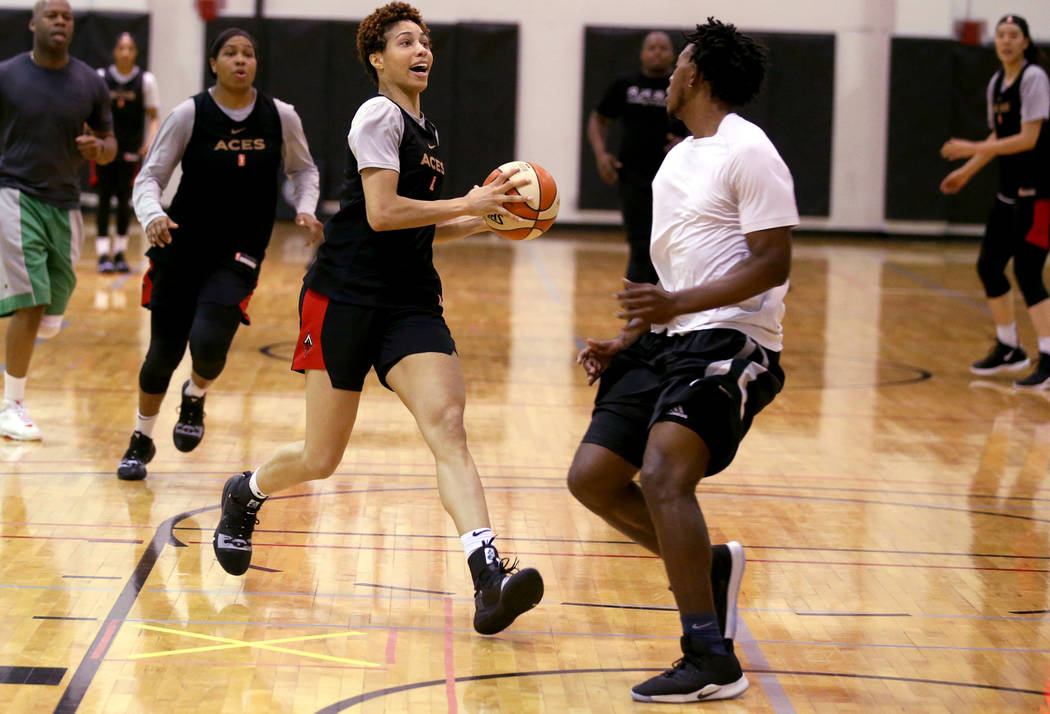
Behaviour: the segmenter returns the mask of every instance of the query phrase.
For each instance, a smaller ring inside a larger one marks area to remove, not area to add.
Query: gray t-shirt
[[[79,204],[79,169],[84,161],[76,145],[76,137],[83,134],[85,122],[95,131],[112,131],[109,92],[104,80],[87,64],[72,57],[64,68],[56,70],[41,67],[34,63],[27,52],[0,62],[0,187],[14,188],[47,203],[63,208],[76,208]]]

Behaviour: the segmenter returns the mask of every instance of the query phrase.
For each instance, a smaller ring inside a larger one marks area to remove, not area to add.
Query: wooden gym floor
[[[678,706],[635,704],[627,690],[677,658],[678,622],[661,564],[576,504],[564,486],[565,471],[588,420],[593,393],[572,361],[582,337],[614,334],[613,300],[627,252],[619,240],[558,231],[525,245],[482,236],[437,248],[447,313],[468,381],[467,427],[503,551],[542,571],[548,589],[542,604],[496,638],[472,632],[472,595],[460,543],[437,498],[432,461],[405,408],[370,376],[353,439],[336,477],[299,488],[267,503],[255,539],[255,566],[242,578],[224,574],[209,546],[221,487],[228,475],[261,462],[278,444],[302,438],[302,377],[289,371],[301,274],[310,256],[288,226],[280,226],[251,306],[253,325],[237,334],[227,368],[207,398],[207,438],[191,455],[176,452],[169,437],[186,362],[176,374],[156,430],[158,453],[145,482],[123,483],[113,475],[133,427],[137,372],[148,342],[148,314],[137,306],[141,264],[131,276],[97,275],[89,240],[79,265],[80,282],[61,335],[36,347],[27,403],[45,435],[42,444],[0,443],[0,682],[0,710],[24,712],[677,712]],[[721,712],[1033,712],[1050,705],[1050,546],[1050,393],[1014,393],[1007,378],[975,379],[966,368],[990,346],[993,330],[975,274],[973,244],[797,240],[786,324],[786,390],[758,419],[731,468],[698,488],[714,540],[741,540],[749,558],[741,595],[744,626],[736,646],[753,686],[739,700],[683,707]],[[1022,318],[1023,346],[1034,352],[1034,337]]]

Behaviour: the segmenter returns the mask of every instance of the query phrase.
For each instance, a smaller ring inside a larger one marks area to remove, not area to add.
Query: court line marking
[[[248,641],[144,624],[126,622],[129,627],[175,635],[188,638],[223,643],[214,645],[126,655],[126,659],[137,660],[177,655],[233,649],[245,647],[283,653],[351,665],[378,668],[382,665],[364,661],[275,646],[277,644],[357,636],[364,634],[356,631],[289,637],[256,641]]]
[[[795,710],[788,696],[776,674],[759,673],[755,676],[760,682],[775,712],[779,714],[794,714]],[[749,663],[764,670],[770,669],[771,665],[750,630],[744,618],[738,617],[742,637],[735,638],[735,643],[740,646]]]
[[[745,673],[760,675],[782,675],[825,677],[914,683],[989,690],[1043,696],[1043,691],[987,684],[906,677],[834,672],[822,672],[775,669],[758,669],[742,668]],[[662,671],[655,668],[589,668],[533,671],[522,671],[460,677],[454,681],[461,683],[518,677],[553,676],[639,672],[644,673]],[[445,678],[414,683],[399,685],[364,693],[335,702],[319,710],[316,714],[335,714],[371,700],[411,690],[444,685]]]
[[[755,639],[760,644],[846,648],[855,647],[901,649],[996,652],[1026,654],[1050,654],[1050,648],[994,647],[931,645],[908,643],[886,643]],[[338,628],[342,626],[319,623],[247,621],[128,619],[127,622],[158,622],[185,625],[192,624],[267,627]],[[533,631],[515,629],[516,634],[532,636],[610,638],[641,639],[661,639],[678,641],[681,635],[658,635],[627,633],[551,631]],[[435,632],[443,631],[443,627],[388,625],[377,624],[373,625],[355,625],[359,629]],[[473,629],[459,628],[455,631],[470,633]],[[765,611],[757,608],[740,608],[742,610]],[[675,611],[674,607],[667,607],[666,611]],[[784,611],[798,615],[797,611]],[[1001,618],[1006,619],[1024,619],[1020,618]]]
[[[993,567],[989,566],[945,565],[914,563],[889,563],[846,561],[824,561],[781,559],[754,559],[750,562],[773,564],[789,564],[833,566],[876,567],[891,567],[923,569],[1033,573],[1050,573],[1050,569]],[[263,548],[267,547],[327,550],[354,550],[378,552],[390,551],[405,552],[456,553],[462,549],[444,548],[422,548],[383,546],[327,544],[304,543],[300,544],[289,543],[259,542],[255,541],[252,548]],[[560,553],[522,551],[517,549],[513,555],[520,556],[623,559],[644,559],[659,560],[658,556],[646,554]],[[211,545],[211,541],[186,541],[192,545]]]

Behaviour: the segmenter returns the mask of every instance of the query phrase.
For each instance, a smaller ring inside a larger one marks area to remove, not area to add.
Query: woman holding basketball
[[[193,451],[204,436],[204,405],[207,389],[224,369],[229,348],[240,323],[248,324],[246,312],[272,232],[277,204],[278,178],[282,168],[293,184],[298,224],[308,229],[316,241],[323,228],[313,214],[319,195],[319,173],[312,160],[299,116],[291,106],[254,89],[258,52],[255,40],[246,31],[231,27],[218,35],[209,52],[210,71],[217,81],[213,87],[179,104],[164,121],[133,187],[134,208],[149,242],[150,266],[143,280],[143,305],[151,310],[150,344],[140,371],[136,426],[116,473],[120,479],[142,480],[156,451],[152,433],[172,375],[189,345],[192,361],[191,377],[182,386],[179,416],[173,432],[174,446],[181,452]],[[161,205],[161,194],[178,164],[183,175],[167,213]]]
[[[426,89],[433,60],[428,30],[416,8],[395,1],[376,10],[361,23],[357,37],[359,57],[378,86],[378,95],[365,102],[354,116],[348,137],[349,147],[341,209],[326,226],[326,238],[304,280],[300,301],[301,328],[292,367],[306,375],[306,441],[283,446],[259,469],[232,476],[223,489],[221,518],[214,535],[214,551],[223,569],[233,574],[244,574],[251,561],[251,538],[258,510],[268,496],[308,480],[329,477],[338,467],[354,426],[364,378],[373,366],[381,383],[396,393],[412,414],[435,459],[440,499],[459,531],[475,588],[475,630],[486,635],[498,632],[540,601],[544,586],[537,570],[508,568],[496,551],[481,480],[467,446],[463,420],[465,385],[455,345],[442,316],[441,283],[432,261],[432,243],[464,237],[485,230],[483,215],[507,213],[503,203],[525,201],[510,192],[524,182],[508,173],[456,199],[439,200],[444,167],[437,130],[422,114],[419,95]]]

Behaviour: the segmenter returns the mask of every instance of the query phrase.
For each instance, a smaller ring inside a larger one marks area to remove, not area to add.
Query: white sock
[[[269,496],[262,492],[258,485],[257,474],[258,468],[252,472],[248,485],[253,495],[260,500],[265,499]]]
[[[144,416],[137,412],[136,425],[136,430],[146,436],[152,438],[152,432],[158,415],[148,416]]]
[[[998,340],[1004,344],[1011,347],[1019,347],[1019,338],[1016,323],[1012,323],[1008,325],[996,325],[996,331]]]
[[[460,536],[465,555],[468,557],[476,550],[482,547],[487,541],[491,541],[494,537],[494,535],[490,528],[484,527],[477,529],[473,529],[465,533]]]
[[[118,253],[122,253],[126,251],[128,243],[128,237],[125,235],[117,235],[113,240],[113,248],[114,254]]]
[[[1050,336],[1046,337],[1038,337],[1038,349],[1041,354],[1050,354]]]
[[[19,378],[14,377],[5,371],[4,378],[4,399],[8,401],[13,401],[20,402],[24,401],[25,388],[27,377]]]
[[[184,394],[193,397],[201,397],[205,395],[208,387],[199,387],[191,378],[183,391]]]
[[[100,236],[95,239],[96,251],[97,255],[100,257],[109,255],[110,251],[111,243],[109,236]]]

